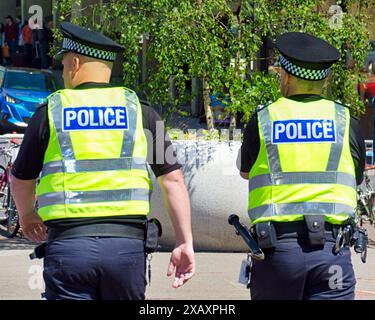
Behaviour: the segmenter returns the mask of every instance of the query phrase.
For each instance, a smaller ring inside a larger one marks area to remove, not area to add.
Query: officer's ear
[[[286,86],[286,84],[287,86],[290,80],[290,76],[288,72],[286,72],[283,68],[281,72],[281,77],[282,85]]]
[[[78,55],[74,55],[72,59],[72,71],[74,75],[80,68],[82,64],[82,63],[79,56]]]
[[[289,85],[290,79],[290,75],[282,68],[281,67],[280,80],[280,90],[283,95],[283,96],[287,96],[287,93]]]

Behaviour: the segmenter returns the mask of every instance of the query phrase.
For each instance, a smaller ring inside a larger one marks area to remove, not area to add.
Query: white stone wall
[[[249,226],[249,220],[247,215],[248,193],[248,182],[239,176],[239,172],[235,165],[240,143],[216,142],[204,141],[200,142],[188,141],[173,141],[177,148],[179,161],[184,163],[182,169],[190,197],[192,212],[192,221],[195,249],[207,251],[241,251],[246,249],[242,239],[236,235],[233,227],[228,224],[228,215],[237,214],[245,225]],[[154,190],[152,198],[152,216],[157,217],[163,224],[163,234],[161,242],[163,248],[171,248],[175,243],[174,232],[163,203],[161,192],[156,181],[154,181]]]

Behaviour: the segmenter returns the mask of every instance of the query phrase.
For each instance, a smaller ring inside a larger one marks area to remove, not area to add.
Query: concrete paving
[[[249,299],[249,291],[237,282],[241,260],[246,257],[244,253],[196,253],[197,271],[196,276],[182,288],[176,289],[171,288],[173,279],[165,277],[170,253],[158,253],[153,255],[152,264],[152,282],[146,293],[148,299],[185,299],[208,300],[212,299],[227,300],[237,299],[242,300]],[[4,237],[4,231],[0,229],[0,299],[15,299],[19,300],[30,299],[41,299],[41,291],[43,293],[42,264],[40,260],[29,260],[28,255],[35,245],[22,238],[8,239]],[[358,255],[353,254],[353,264],[355,269],[357,281],[356,292],[356,299],[366,299],[375,300],[375,249],[374,242],[371,243],[368,254],[368,260],[366,264],[362,264]],[[375,233],[375,228],[369,227],[372,238]]]

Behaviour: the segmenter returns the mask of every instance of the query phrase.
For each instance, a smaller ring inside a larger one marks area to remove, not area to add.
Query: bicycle
[[[11,178],[11,172],[13,155],[13,151],[19,147],[19,144],[11,140],[10,142],[10,146],[0,149],[0,155],[4,155],[6,159],[6,167],[0,165],[0,205],[1,203],[0,211],[5,218],[2,222],[3,225],[6,225],[7,233],[7,237],[12,238],[16,236],[20,228],[18,212],[13,198],[11,192],[10,186]]]
[[[365,216],[367,221],[368,220],[370,224],[375,226],[375,193],[371,184],[371,180],[366,172],[364,174],[364,185],[357,187],[357,209],[358,215],[360,219],[360,225],[363,226],[363,217]]]

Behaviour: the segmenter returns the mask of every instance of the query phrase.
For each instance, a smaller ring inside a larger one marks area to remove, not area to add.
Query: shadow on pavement
[[[28,239],[24,238],[18,234],[16,237],[12,238],[7,238],[7,233],[5,229],[1,226],[0,227],[0,250],[28,250],[30,249],[31,251],[35,248],[36,244],[27,240]]]
[[[368,247],[371,248],[375,248],[375,229],[374,225],[372,225],[368,222],[366,221],[364,226],[366,229],[368,233]]]
[[[368,242],[368,247],[371,248],[375,248],[375,241],[371,239],[369,239]]]

